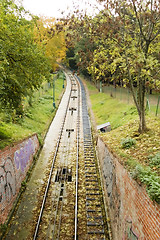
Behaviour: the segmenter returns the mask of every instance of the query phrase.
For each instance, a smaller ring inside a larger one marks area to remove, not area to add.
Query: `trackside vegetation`
[[[70,56],[70,66],[73,66],[75,62],[81,72],[92,76],[93,81],[102,85],[102,83],[109,84],[123,88],[128,88],[132,95],[135,107],[136,107],[139,118],[138,132],[142,133],[148,130],[145,111],[145,98],[148,91],[151,92],[153,91],[160,92],[160,76],[159,72],[160,64],[159,52],[160,44],[160,9],[159,0],[152,0],[148,1],[140,0],[96,0],[104,4],[104,9],[95,16],[88,16],[79,12],[73,16],[71,18],[68,25],[68,39],[71,47],[68,56]]]
[[[0,113],[0,119],[1,123],[0,128],[0,149],[4,148],[6,146],[11,145],[15,142],[19,141],[37,132],[40,143],[42,143],[46,132],[50,123],[54,116],[56,111],[53,108],[53,87],[51,84],[51,86],[48,90],[44,91],[42,95],[38,98],[34,98],[34,93],[33,95],[32,102],[32,106],[29,106],[24,110],[23,117],[20,116],[15,118],[13,123],[12,118],[9,117],[7,113],[3,112]],[[63,78],[58,78],[55,82],[55,99],[56,107],[57,107],[62,95],[63,91],[64,91],[63,86]]]
[[[51,73],[55,72],[59,67],[57,63],[61,61],[65,56],[65,50],[64,33],[59,33],[56,29],[56,22],[54,18],[46,19],[31,15],[28,11],[25,10],[20,1],[12,0],[1,0],[0,3],[0,108],[11,116],[15,114],[17,117],[23,115],[23,109],[22,105],[25,98],[32,97],[33,93],[40,88],[41,88],[44,82],[49,82]]]
[[[90,97],[90,98],[95,119],[97,125],[110,121],[112,130],[108,133],[99,133],[101,137],[108,147],[113,154],[117,157],[120,162],[128,171],[131,175],[140,185],[144,184],[149,195],[151,199],[157,201],[155,202],[160,203],[160,137],[160,116],[156,117],[150,112],[145,114],[148,122],[148,131],[142,134],[137,131],[138,127],[138,114],[134,105],[129,105],[116,99],[112,97],[108,94],[101,93],[97,90],[93,84],[88,81],[86,82]]]

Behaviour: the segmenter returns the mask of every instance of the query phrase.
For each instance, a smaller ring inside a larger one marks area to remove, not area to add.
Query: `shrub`
[[[160,167],[160,152],[156,153],[155,155],[151,155],[147,158],[149,158],[149,165],[152,167],[156,166]]]
[[[150,167],[144,167],[140,165],[137,165],[134,169],[131,174],[133,178],[137,180],[138,179],[143,183],[146,185],[146,189],[148,193],[150,198],[158,203],[160,203],[160,179],[154,171],[153,173]]]
[[[135,139],[129,138],[125,138],[124,140],[123,138],[121,142],[122,148],[126,148],[126,149],[130,148],[130,147],[135,145],[136,143]]]

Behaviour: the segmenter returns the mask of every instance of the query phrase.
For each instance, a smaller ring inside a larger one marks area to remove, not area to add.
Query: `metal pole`
[[[102,93],[102,81],[100,81],[100,93]]]
[[[55,76],[53,74],[53,104],[54,110],[56,108],[55,101]]]
[[[156,117],[158,115],[158,111],[160,99],[160,95],[158,98],[158,101],[156,111]]]
[[[64,81],[65,77],[63,75],[63,89],[64,87]]]

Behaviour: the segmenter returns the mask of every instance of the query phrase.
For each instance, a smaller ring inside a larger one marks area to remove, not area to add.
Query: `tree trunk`
[[[139,109],[139,113],[138,111],[140,121],[139,124],[139,132],[142,133],[146,131],[147,129],[145,117],[145,91],[146,91],[145,84],[145,80],[140,79],[139,84],[138,94],[139,98],[138,101]]]
[[[141,108],[141,111],[139,115],[139,121],[140,119],[139,123],[139,127],[138,131],[141,133],[145,132],[146,130],[147,132],[147,129],[145,117],[145,109],[142,110]]]
[[[138,131],[141,133],[145,132],[146,130],[147,132],[147,129],[145,117],[145,94],[146,90],[145,85],[145,80],[142,80],[140,77],[140,73],[137,80],[137,97],[134,90],[133,83],[134,82],[130,81],[130,87],[132,94],[137,110],[139,117],[139,127]]]
[[[146,89],[145,84],[145,79],[141,79],[141,69],[139,69],[138,77],[137,82],[137,96],[136,96],[133,84],[133,80],[131,75],[129,65],[127,55],[126,58],[126,62],[128,73],[129,80],[130,86],[130,87],[134,101],[135,104],[137,109],[140,121],[139,122],[139,129],[138,129],[140,133],[142,133],[146,131],[147,129],[145,117],[145,106],[144,102],[145,98],[145,93]]]

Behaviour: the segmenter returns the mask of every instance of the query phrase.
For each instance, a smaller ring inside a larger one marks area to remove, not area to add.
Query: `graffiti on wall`
[[[6,219],[9,211],[10,211],[13,202],[21,186],[21,182],[22,182],[26,175],[26,173],[30,165],[34,155],[39,146],[37,135],[35,135],[30,138],[16,145],[12,148],[8,148],[1,152],[0,155],[0,215],[2,214],[3,218],[0,217],[0,224],[4,222]]]
[[[5,204],[11,200],[12,196],[14,196],[16,192],[16,180],[14,167],[12,162],[10,158],[9,157],[5,160],[3,159],[1,164],[0,167],[0,197],[1,211],[3,211],[5,207]]]
[[[134,231],[133,232],[132,220],[126,220],[126,224],[125,235],[125,240],[138,240],[138,237]]]
[[[19,170],[20,169],[23,173],[27,165],[30,160],[32,154],[33,155],[35,152],[35,146],[33,141],[31,140],[33,139],[29,139],[26,144],[14,153],[14,160],[16,168],[17,169]]]
[[[105,149],[105,156],[104,163],[103,172],[106,180],[105,183],[106,181],[106,186],[108,197],[110,197],[112,193],[113,181],[113,173],[114,167],[113,162],[107,149]]]

